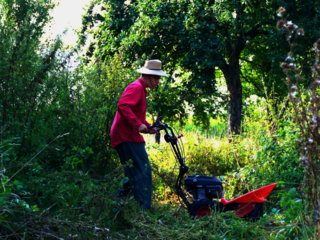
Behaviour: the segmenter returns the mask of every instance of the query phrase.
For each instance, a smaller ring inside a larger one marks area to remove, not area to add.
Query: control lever
[[[163,117],[161,116],[157,118],[156,122],[152,125],[147,127],[148,129],[155,128],[158,130],[159,130],[163,129],[162,122],[161,124],[160,119]]]
[[[184,136],[182,135],[184,134],[180,134],[180,135],[174,138],[176,140]]]

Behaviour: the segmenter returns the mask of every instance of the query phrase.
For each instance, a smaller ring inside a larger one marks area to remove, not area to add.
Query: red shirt
[[[118,144],[129,141],[135,143],[140,143],[145,142],[143,136],[139,133],[137,129],[141,126],[142,123],[147,126],[151,125],[146,121],[146,111],[147,107],[146,102],[146,96],[147,94],[146,87],[143,81],[139,78],[138,80],[130,84],[125,90],[118,103],[118,107],[111,129],[111,138],[112,148],[115,148]]]

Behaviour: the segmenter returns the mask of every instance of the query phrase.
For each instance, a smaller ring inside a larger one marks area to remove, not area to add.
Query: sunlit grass
[[[261,147],[260,135],[262,131],[256,131],[252,134],[248,135],[244,134],[231,141],[226,134],[227,126],[219,120],[210,119],[210,129],[203,131],[196,127],[191,128],[192,119],[189,119],[185,126],[181,127],[177,123],[173,125],[179,134],[183,134],[182,140],[185,154],[184,159],[185,164],[189,167],[189,175],[195,174],[200,175],[216,176],[223,181],[227,198],[231,199],[249,190],[253,190],[245,180],[245,175],[242,171],[245,166],[252,161]],[[153,169],[155,197],[158,201],[163,201],[167,202],[169,198],[175,195],[175,181],[177,177],[179,164],[176,161],[169,144],[165,142],[163,137],[165,133],[161,133],[161,137],[160,144],[155,143],[155,135],[145,135],[146,147]],[[247,127],[256,128],[260,126],[256,123]]]

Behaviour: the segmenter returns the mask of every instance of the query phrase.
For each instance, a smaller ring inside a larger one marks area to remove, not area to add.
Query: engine
[[[222,182],[218,179],[214,177],[199,175],[190,175],[192,176],[188,176],[185,180],[185,184],[187,191],[193,195],[193,197],[192,201],[194,202],[202,200],[211,200],[214,198],[218,199],[223,197],[224,192],[223,191]]]

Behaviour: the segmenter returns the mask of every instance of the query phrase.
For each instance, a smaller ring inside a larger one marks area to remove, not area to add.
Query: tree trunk
[[[242,100],[242,85],[240,79],[239,60],[235,60],[229,64],[225,63],[221,69],[223,73],[226,80],[228,92],[228,99],[229,103],[228,112],[228,133],[230,136],[235,135],[239,135],[241,128],[241,122]]]

